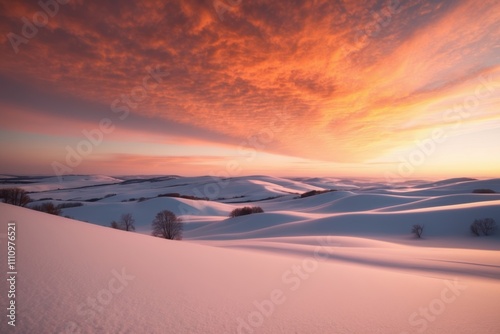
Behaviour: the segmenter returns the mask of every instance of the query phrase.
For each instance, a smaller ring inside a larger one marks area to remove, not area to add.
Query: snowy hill
[[[415,333],[426,328],[426,333],[498,333],[500,326],[498,321],[500,262],[498,247],[494,250],[463,249],[457,244],[444,243],[440,248],[405,245],[362,238],[320,235],[304,237],[296,229],[293,237],[204,242],[200,244],[187,241],[171,241],[93,225],[0,203],[2,231],[6,231],[8,221],[16,221],[17,239],[17,260],[16,332],[39,333],[210,333]],[[1,332],[6,333],[9,328],[3,320]],[[428,321],[423,308],[433,317]],[[2,308],[6,310],[6,299],[2,298]],[[9,289],[3,280],[2,291]],[[4,273],[6,259],[1,258]]]
[[[39,179],[17,185],[33,191],[28,195],[42,202],[66,203],[81,202],[82,206],[64,209],[64,214],[93,223],[87,223],[0,203],[0,246],[6,251],[8,223],[16,221],[16,332],[35,333],[282,333],[500,333],[497,309],[500,305],[500,230],[490,236],[474,237],[468,228],[474,219],[490,217],[500,223],[500,194],[472,194],[475,188],[490,188],[498,191],[498,180],[451,180],[435,183],[411,183],[405,188],[362,181],[323,179],[289,179],[253,176],[225,180],[208,177],[188,178],[173,176],[111,178],[75,176],[56,188],[52,179]],[[151,221],[157,211],[170,209],[185,220],[185,241],[170,241],[149,236]],[[138,233],[126,232],[102,226],[128,212],[135,216]],[[259,205],[264,212],[228,219],[229,211],[245,205]],[[159,196],[170,193],[192,196],[206,193],[205,189],[213,189],[209,200]],[[410,234],[411,225],[419,223],[425,226],[423,238],[418,240]],[[341,183],[339,190],[302,198],[298,195],[312,190],[336,189],[335,182]],[[7,252],[1,251],[2,270],[7,273]],[[0,332],[9,333],[13,328],[2,320]],[[0,287],[5,296],[11,288],[4,279]],[[2,297],[0,306],[7,312],[7,299]]]
[[[480,180],[461,178],[430,183],[413,181],[404,187],[365,180],[351,180],[328,178],[303,178],[289,179],[265,176],[248,176],[226,179],[207,176],[195,177],[163,176],[145,177],[67,176],[60,184],[56,178],[30,178],[16,185],[27,190],[35,205],[45,202],[57,204],[81,204],[81,206],[63,209],[63,214],[79,220],[106,226],[125,213],[132,213],[136,221],[137,231],[150,234],[150,224],[157,212],[167,209],[182,217],[186,223],[186,237],[201,238],[212,238],[212,230],[217,231],[217,238],[237,238],[238,233],[246,233],[242,237],[248,237],[248,231],[255,237],[266,236],[268,232],[260,233],[258,226],[272,229],[269,236],[289,235],[289,230],[301,229],[304,235],[315,233],[317,228],[325,233],[344,233],[346,223],[349,227],[346,231],[363,237],[371,229],[390,235],[407,233],[412,224],[419,223],[448,226],[453,219],[456,228],[449,226],[450,235],[468,234],[468,226],[474,218],[492,217],[500,220],[497,208],[500,197],[500,179]],[[247,217],[248,223],[239,229],[225,221],[232,210],[246,205],[256,205],[263,208],[267,215]],[[314,190],[333,190],[338,190],[300,199],[300,194]],[[473,194],[474,189],[492,189],[499,194]],[[356,231],[350,221],[366,221]],[[379,223],[391,229],[378,228]],[[454,216],[450,209],[458,210]],[[14,186],[10,182],[2,186]]]

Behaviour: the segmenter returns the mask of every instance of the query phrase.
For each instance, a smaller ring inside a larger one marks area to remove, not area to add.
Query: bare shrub
[[[39,205],[33,206],[32,209],[50,214],[57,215],[61,215],[62,211],[58,206],[56,206],[51,202],[46,202]]]
[[[265,211],[260,207],[256,206],[250,207],[246,206],[242,208],[237,208],[231,211],[231,212],[229,215],[230,218],[232,218],[245,215],[256,213],[262,213]]]
[[[422,232],[423,234],[424,225],[416,224],[414,225],[413,226],[411,232],[417,236],[417,238],[421,238]]]
[[[4,203],[25,207],[27,204],[31,202],[31,200],[24,189],[18,188],[5,188],[0,190],[0,198],[2,198]]]
[[[330,190],[314,190],[303,193],[300,196],[300,198],[304,198],[317,195],[326,193],[335,191],[337,191],[332,189]]]
[[[496,223],[494,219],[490,218],[486,218],[482,219],[477,219],[470,225],[471,232],[477,236],[481,233],[486,236],[492,234],[496,228]]]
[[[177,217],[174,213],[168,210],[165,210],[158,213],[152,223],[152,235],[154,236],[172,240],[181,240],[182,236],[183,226],[182,219]]]

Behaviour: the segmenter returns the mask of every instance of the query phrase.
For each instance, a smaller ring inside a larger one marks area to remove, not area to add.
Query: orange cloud
[[[163,135],[185,144],[188,140],[237,146],[251,141],[262,151],[314,160],[356,163],[373,160],[407,145],[437,126],[448,126],[442,115],[453,102],[474,93],[476,79],[491,72],[498,83],[498,41],[500,37],[500,15],[495,0],[477,2],[466,0],[452,2],[406,1],[333,2],[325,0],[312,2],[246,1],[227,7],[222,16],[210,1],[151,1],[116,5],[111,1],[77,3],[60,7],[59,12],[29,43],[21,45],[18,55],[11,51],[9,40],[3,40],[0,76],[20,79],[26,84],[108,107],[117,99],[121,100],[119,106],[125,108],[124,98],[140,97],[126,107],[146,125],[145,119],[163,119],[166,123],[186,126],[186,132],[169,135],[155,129],[149,137],[146,126],[134,130],[138,134],[160,143]],[[11,31],[19,33],[22,26],[20,16],[29,16],[41,9],[25,1],[15,5],[1,4],[4,19],[0,25],[2,36]],[[474,117],[463,120],[472,124],[496,120],[492,105],[498,106],[498,89],[480,107]],[[151,88],[141,89],[151,67],[157,67],[168,73]],[[35,131],[10,115],[7,124],[28,131]],[[81,119],[82,111],[68,112],[68,118]],[[30,119],[39,120],[51,113],[44,111]],[[126,130],[132,132],[133,125],[128,123]]]

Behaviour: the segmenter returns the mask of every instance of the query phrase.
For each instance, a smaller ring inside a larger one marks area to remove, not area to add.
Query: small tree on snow
[[[135,231],[135,220],[132,215],[133,214],[128,213],[127,214],[123,214],[118,222],[114,221],[112,221],[110,225],[112,228],[119,229],[127,231]]]
[[[168,210],[165,210],[158,213],[152,223],[152,235],[159,237],[172,240],[181,240],[182,238],[183,224],[181,218],[179,218],[172,212]]]
[[[417,236],[417,238],[421,238],[422,232],[423,234],[424,225],[416,224],[414,225],[413,226],[411,232]]]

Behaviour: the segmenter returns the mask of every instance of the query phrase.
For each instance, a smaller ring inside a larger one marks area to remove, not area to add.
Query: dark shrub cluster
[[[232,218],[240,216],[247,215],[255,213],[262,213],[265,211],[260,207],[256,206],[250,207],[246,206],[242,208],[237,208],[231,211],[231,212],[229,215],[230,218]]]
[[[313,190],[304,193],[300,195],[300,198],[304,198],[312,196],[317,195],[334,191],[337,191],[335,190]]]
[[[77,207],[83,206],[84,205],[80,202],[75,202],[71,203],[71,202],[69,203],[62,203],[57,205],[58,208],[61,209]]]
[[[474,188],[473,193],[488,194],[492,194],[497,193],[494,190],[490,189],[475,189]]]
[[[183,195],[179,193],[166,193],[164,194],[160,194],[156,197],[170,197],[187,199],[194,200],[209,200],[208,198],[204,197],[200,197],[188,195]]]
[[[57,215],[61,215],[62,211],[60,207],[55,205],[51,202],[44,202],[46,203],[41,203],[43,204],[33,206],[32,209],[50,214]]]

